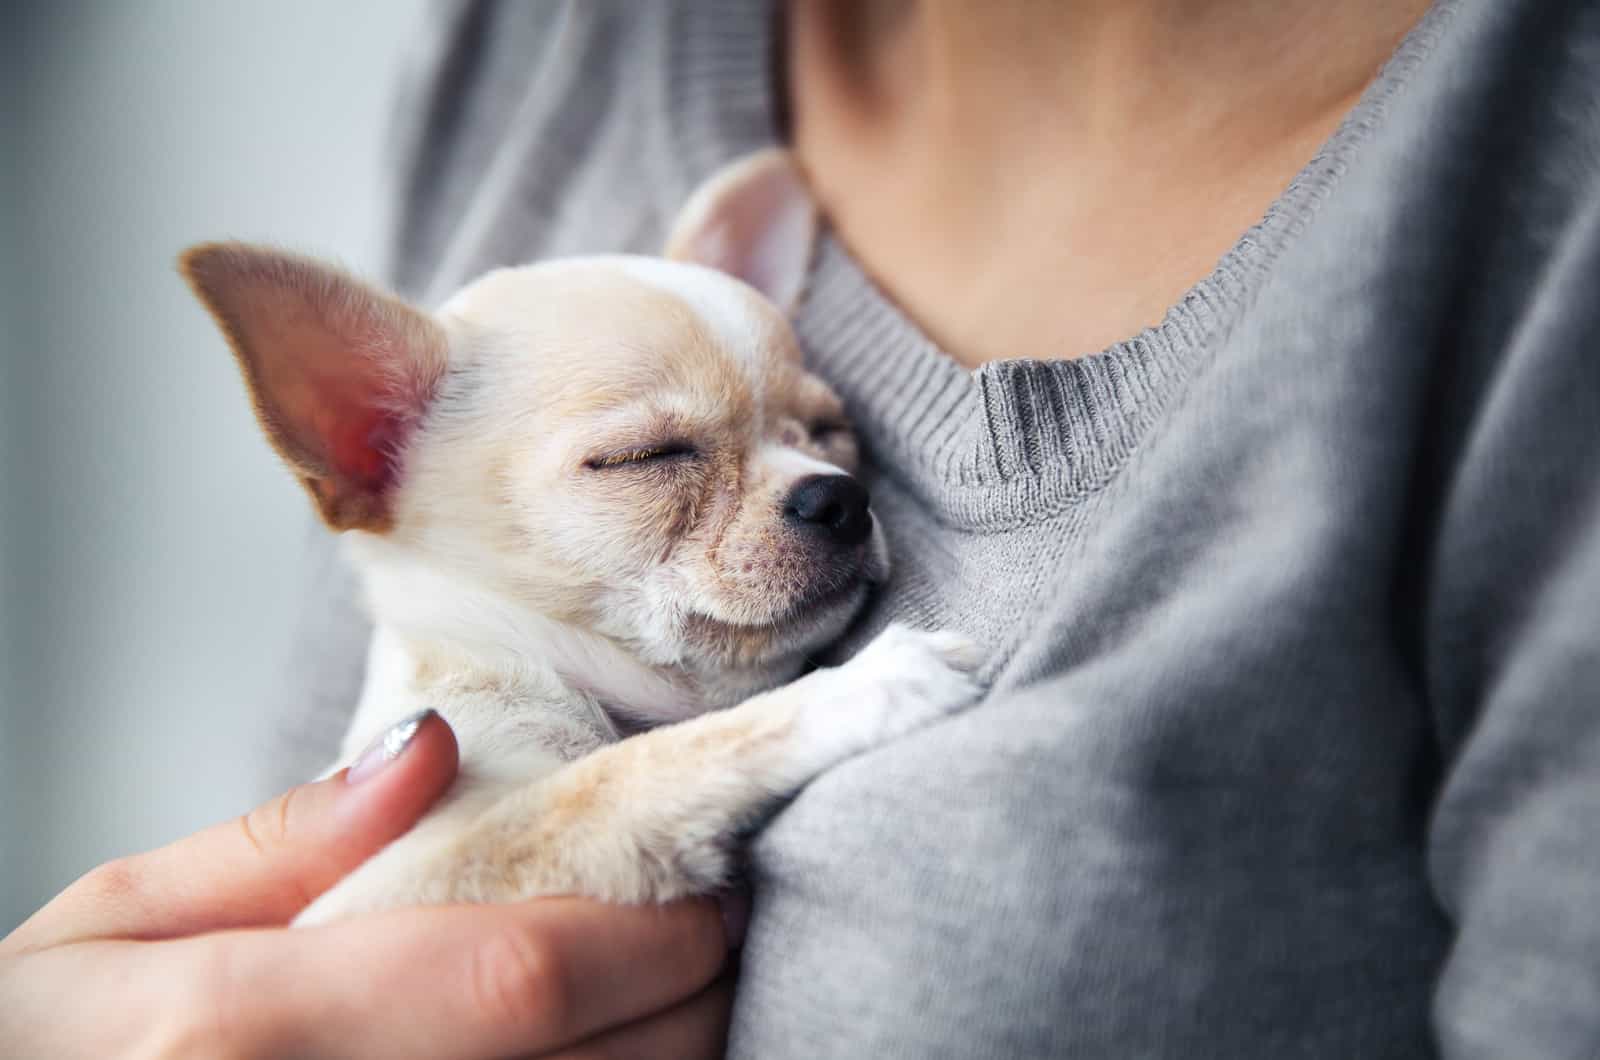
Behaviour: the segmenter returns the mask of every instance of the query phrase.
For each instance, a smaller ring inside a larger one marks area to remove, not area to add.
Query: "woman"
[[[874,462],[874,507],[890,531],[898,572],[872,617],[965,628],[1003,660],[988,699],[967,715],[825,776],[771,824],[751,850],[756,903],[733,1009],[730,1051],[739,1056],[1579,1056],[1600,1036],[1597,738],[1600,392],[1591,347],[1600,274],[1600,11],[1585,2],[1409,1],[930,3],[675,4],[472,5],[449,17],[412,139],[398,259],[400,281],[427,299],[494,265],[586,250],[650,250],[689,189],[721,163],[782,138],[791,144],[831,222],[796,324],[809,356],[845,396]],[[637,934],[601,959],[541,947],[587,1034],[637,1034],[666,1056],[714,1049],[723,1016],[702,955],[669,976]],[[334,642],[342,669],[319,669],[297,732],[335,732],[359,681],[360,626]],[[609,1006],[604,977],[648,964],[671,994]],[[566,915],[617,924],[635,913],[574,903]],[[692,954],[718,951],[723,930],[704,914]]]

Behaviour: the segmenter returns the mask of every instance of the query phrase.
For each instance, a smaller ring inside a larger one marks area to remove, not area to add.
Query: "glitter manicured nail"
[[[375,774],[403,754],[427,719],[436,713],[431,707],[419,711],[395,723],[367,747],[350,768],[346,776],[347,783],[358,783]]]

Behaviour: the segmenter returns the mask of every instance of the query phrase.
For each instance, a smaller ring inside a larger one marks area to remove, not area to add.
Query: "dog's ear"
[[[334,529],[386,530],[392,521],[391,501],[402,452],[444,373],[448,342],[441,326],[424,313],[367,286],[337,268],[279,250],[239,243],[217,243],[194,246],[180,256],[180,271],[221,327],[236,355],[263,431],[311,494],[324,521]]]
[[[774,147],[748,156],[719,170],[693,194],[676,219],[665,250],[665,257],[710,266],[738,277],[763,293],[787,313],[797,308],[807,273],[818,222],[816,206],[789,152]]]

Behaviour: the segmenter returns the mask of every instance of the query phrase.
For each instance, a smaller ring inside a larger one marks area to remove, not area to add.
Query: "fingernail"
[[[744,886],[718,894],[718,898],[728,949],[734,949],[742,945],[748,925],[751,908],[751,898],[748,890]]]
[[[347,783],[354,784],[368,779],[403,754],[425,722],[437,712],[431,708],[415,712],[395,723],[368,746],[349,769],[346,775]]]

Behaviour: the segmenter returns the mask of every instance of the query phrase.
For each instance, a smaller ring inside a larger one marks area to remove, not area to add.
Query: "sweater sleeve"
[[[1553,231],[1526,298],[1505,325],[1501,356],[1484,372],[1444,495],[1434,552],[1425,632],[1429,688],[1441,734],[1443,778],[1428,831],[1429,872],[1440,899],[1455,925],[1455,940],[1436,987],[1434,1013],[1441,1052],[1445,1057],[1591,1057],[1600,1038],[1600,803],[1600,364],[1594,340],[1600,333],[1600,195],[1589,194]]]

